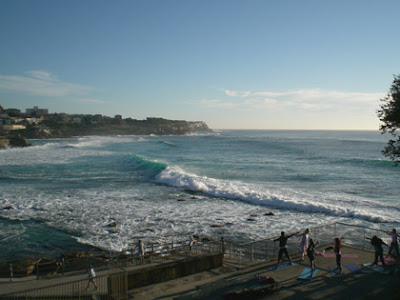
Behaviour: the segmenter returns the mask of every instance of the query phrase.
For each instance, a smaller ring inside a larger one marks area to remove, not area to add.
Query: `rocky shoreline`
[[[27,147],[32,146],[32,144],[28,142],[25,138],[18,136],[14,137],[4,138],[0,138],[0,149],[14,148],[17,147]]]

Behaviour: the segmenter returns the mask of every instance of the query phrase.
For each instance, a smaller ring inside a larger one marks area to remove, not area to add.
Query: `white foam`
[[[178,189],[173,192],[169,186],[152,186],[150,195],[148,189],[144,190],[139,189],[135,186],[116,189],[103,186],[91,189],[61,190],[57,192],[47,193],[27,186],[15,188],[11,186],[0,192],[0,216],[12,219],[31,219],[40,220],[53,227],[72,233],[79,242],[99,247],[105,249],[121,251],[131,248],[139,239],[143,239],[146,243],[157,242],[162,243],[181,240],[185,237],[189,238],[193,234],[215,237],[224,236],[230,240],[245,241],[262,239],[277,234],[282,230],[292,231],[297,230],[301,227],[342,220],[340,217],[318,213],[305,214],[300,211],[283,210],[279,211],[270,206],[256,205],[240,201],[197,195],[194,197]],[[230,197],[234,195],[241,197],[238,192],[232,190],[228,193],[221,193]],[[276,216],[269,216],[264,214],[272,210]],[[206,190],[211,193],[213,189],[207,181],[208,186]],[[107,226],[114,221],[119,225],[115,227]],[[13,206],[13,209],[1,209],[7,206]],[[257,192],[250,198],[247,194],[247,199],[254,199]],[[207,186],[204,182],[196,187]],[[176,200],[183,199],[187,200],[182,202]],[[214,186],[215,191],[219,190]]]
[[[258,205],[279,209],[285,209],[308,213],[321,213],[333,216],[358,218],[374,222],[395,222],[395,214],[392,215],[383,209],[377,208],[375,203],[371,203],[357,197],[346,196],[344,195],[315,193],[313,194],[274,187],[273,189],[254,184],[250,184],[238,181],[231,181],[219,180],[187,173],[178,168],[168,167],[158,175],[157,180],[158,182],[196,192],[201,192],[216,197],[242,201]],[[360,206],[360,202],[364,204],[360,208],[354,205]]]
[[[76,144],[68,140],[68,142],[52,142],[40,145],[24,148],[11,148],[2,150],[0,157],[0,165],[7,166],[14,165],[19,166],[26,165],[49,164],[64,164],[69,163],[72,159],[87,156],[103,156],[110,155],[114,152],[109,151],[92,149],[85,149],[86,146],[79,150]],[[93,142],[85,143],[93,145],[97,143],[94,140]]]
[[[87,136],[81,137],[77,139],[77,143],[71,143],[70,145],[75,147],[82,148],[98,148],[106,145],[115,144],[116,144],[145,141],[144,137],[128,135],[127,136],[123,136],[117,135],[119,136]]]

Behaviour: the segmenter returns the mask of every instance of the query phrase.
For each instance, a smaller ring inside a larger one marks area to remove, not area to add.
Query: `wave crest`
[[[157,182],[195,192],[200,192],[213,197],[223,198],[231,200],[238,200],[256,205],[265,206],[273,208],[291,210],[308,213],[321,213],[333,216],[355,218],[361,219],[376,223],[394,222],[386,218],[373,207],[369,211],[364,207],[359,209],[354,206],[354,200],[350,199],[342,199],[345,195],[340,196],[333,194],[312,194],[290,190],[277,189],[272,190],[255,184],[249,184],[238,181],[229,181],[210,178],[187,173],[178,168],[166,167],[156,178]],[[380,215],[371,214],[372,211],[378,214]]]
[[[128,156],[127,160],[125,162],[125,166],[130,170],[140,173],[144,173],[150,176],[155,176],[164,170],[167,166],[167,164],[165,163],[160,162],[148,159],[140,155],[136,154],[133,154]]]

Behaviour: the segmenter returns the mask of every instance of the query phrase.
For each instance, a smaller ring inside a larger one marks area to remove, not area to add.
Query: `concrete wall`
[[[190,257],[180,261],[165,264],[151,267],[140,270],[129,272],[127,276],[128,286],[128,290],[174,279],[181,277],[190,275],[222,266],[222,254],[213,254],[215,255]]]

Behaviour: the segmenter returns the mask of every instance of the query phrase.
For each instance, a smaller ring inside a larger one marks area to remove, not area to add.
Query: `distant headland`
[[[148,118],[144,120],[140,120],[129,118],[123,119],[121,115],[116,115],[113,117],[105,116],[98,114],[93,115],[89,114],[48,113],[48,109],[42,109],[35,107],[32,109],[27,109],[24,114],[18,109],[4,109],[0,104],[0,148],[17,147],[29,146],[28,139],[70,138],[76,136],[99,135],[104,136],[111,135],[186,135],[196,133],[204,133],[212,131],[205,122],[199,121],[168,120],[161,118]]]

